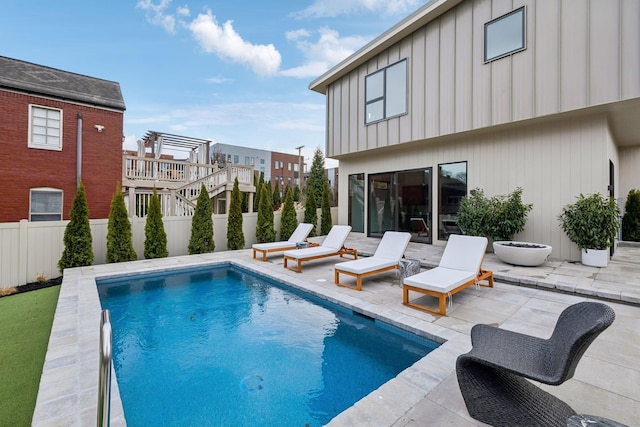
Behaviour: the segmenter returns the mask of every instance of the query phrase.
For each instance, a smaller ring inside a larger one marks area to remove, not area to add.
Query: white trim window
[[[485,63],[508,56],[526,49],[525,30],[525,8],[524,6],[489,22],[484,25],[484,59]]]
[[[33,105],[29,105],[29,128],[28,147],[31,148],[62,151],[62,110]]]
[[[369,124],[378,121],[402,115],[407,113],[407,61],[405,59],[365,77],[365,124]]]
[[[58,221],[62,220],[63,196],[63,191],[59,189],[43,187],[39,188],[34,188],[30,189],[30,212],[29,217],[30,221]]]

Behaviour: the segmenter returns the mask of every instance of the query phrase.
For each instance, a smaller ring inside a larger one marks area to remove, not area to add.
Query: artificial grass
[[[54,286],[34,291],[26,292],[0,298],[0,426],[30,426],[34,410],[47,347],[59,294],[60,286]]]

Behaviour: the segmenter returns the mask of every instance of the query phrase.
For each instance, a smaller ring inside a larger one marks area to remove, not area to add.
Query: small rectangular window
[[[371,123],[381,120],[401,115],[407,113],[407,76],[406,59],[369,75],[365,79],[365,124]]]
[[[489,22],[484,25],[485,62],[489,62],[512,54],[521,51],[525,49],[525,8],[524,6]]]
[[[234,155],[234,158],[233,163],[235,164],[239,164],[239,155]]]
[[[34,188],[30,190],[30,221],[58,221],[62,220],[62,214],[63,194],[62,190],[51,188]]]
[[[34,148],[62,151],[62,110],[30,105],[29,108],[29,127],[28,148]]]

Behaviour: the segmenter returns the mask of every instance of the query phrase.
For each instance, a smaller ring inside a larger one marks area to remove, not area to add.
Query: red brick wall
[[[271,152],[271,185],[273,190],[276,182],[275,177],[282,177],[284,181],[284,185],[281,185],[280,190],[284,192],[288,183],[288,178],[291,178],[291,186],[292,192],[296,185],[295,176],[295,165],[298,164],[299,159],[298,155],[286,154],[285,153]],[[277,161],[285,165],[275,170],[275,162]],[[291,164],[291,170],[289,170],[289,164]]]
[[[82,113],[83,119],[82,142],[82,180],[84,184],[91,218],[108,218],[111,198],[122,175],[122,159],[123,113],[0,90],[0,188],[2,188],[4,202],[0,204],[0,222],[15,222],[29,217],[29,189],[36,187],[49,187],[62,189],[64,193],[63,208],[64,219],[68,219],[76,189],[76,166],[77,120],[78,113]],[[63,124],[62,151],[57,151],[28,148],[29,104],[61,109],[63,113]],[[104,125],[104,130],[100,133],[93,127],[97,124]]]

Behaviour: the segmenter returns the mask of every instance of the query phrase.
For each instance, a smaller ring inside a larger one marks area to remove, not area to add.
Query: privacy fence
[[[67,221],[31,222],[24,220],[16,223],[0,223],[0,288],[17,286],[32,282],[40,275],[52,278],[62,275],[56,267],[64,248],[63,237]],[[191,232],[191,217],[164,217],[163,221],[167,235],[169,256],[186,255]],[[93,241],[94,265],[105,263],[106,251],[107,219],[90,220]],[[228,215],[224,214],[213,215],[215,251],[226,251]],[[132,226],[133,244],[139,259],[143,259],[146,218],[130,218]],[[256,243],[255,232],[257,225],[257,213],[245,213],[243,217],[243,230],[245,237],[245,249]],[[274,212],[274,226],[279,231],[281,212]],[[305,211],[297,211],[298,222],[303,221]],[[334,224],[337,217],[337,208],[333,207],[331,212]],[[320,209],[317,216],[320,218]]]

